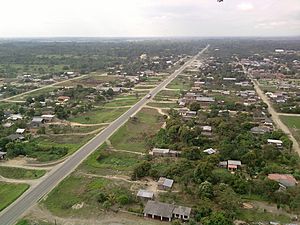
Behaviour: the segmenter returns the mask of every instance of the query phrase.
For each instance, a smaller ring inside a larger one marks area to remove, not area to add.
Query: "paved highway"
[[[103,143],[129,119],[133,115],[141,109],[149,100],[147,97],[145,97],[142,99],[126,112],[113,122],[105,129],[96,136],[71,156],[63,163],[55,168],[38,184],[34,186],[27,191],[18,199],[6,209],[0,213],[0,225],[11,225],[15,224],[18,219],[31,207],[37,202],[45,195],[51,191],[60,182],[67,176],[85,159]],[[209,48],[209,45],[183,65],[180,69],[177,70],[155,88],[149,92],[153,97],[167,85],[187,67],[199,56],[205,51]]]

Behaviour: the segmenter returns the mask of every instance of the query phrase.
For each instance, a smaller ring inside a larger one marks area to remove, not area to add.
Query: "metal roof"
[[[154,193],[149,191],[140,189],[137,194],[138,197],[148,198],[152,199],[154,195]]]
[[[173,214],[173,209],[174,211],[175,206],[170,204],[158,202],[152,201],[148,201],[144,209],[144,214],[148,214],[163,217],[168,218],[172,218]]]

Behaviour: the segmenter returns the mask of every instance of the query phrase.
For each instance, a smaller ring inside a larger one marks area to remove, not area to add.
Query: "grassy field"
[[[68,150],[67,156],[71,154],[77,150],[91,139],[95,135],[64,135],[60,136],[52,135],[48,135],[50,136],[37,138],[33,141],[39,146],[46,147],[66,147]],[[66,155],[52,154],[51,153],[51,152],[44,151],[37,149],[29,155],[32,157],[36,157],[38,161],[44,162],[56,160],[61,158],[65,156]]]
[[[75,215],[79,217],[83,216],[87,218],[91,215],[99,215],[103,214],[103,204],[98,201],[98,196],[102,193],[106,193],[110,196],[111,200],[118,204],[118,200],[121,195],[125,194],[132,195],[126,190],[129,190],[131,185],[128,182],[116,180],[108,180],[110,179],[92,177],[76,175],[77,174],[72,174],[62,182],[48,195],[47,199],[42,202],[52,213],[58,216],[70,216]],[[72,209],[72,206],[82,203],[85,205],[81,208],[76,210]]]
[[[14,184],[2,182],[0,182],[0,200],[1,198],[0,205],[0,212],[14,201],[24,192],[29,188],[29,185],[25,184]]]
[[[135,165],[139,163],[143,157],[134,154],[121,152],[115,152],[109,151],[109,147],[104,143],[101,147],[90,156],[80,165],[79,169],[85,173],[89,173],[105,175],[115,175],[119,174],[126,175],[130,175]]]
[[[136,120],[131,119],[114,134],[110,139],[113,146],[117,149],[130,151],[143,152],[147,151],[146,145],[146,141],[147,137],[155,134],[159,130],[163,123],[163,116],[158,113],[155,109],[149,109],[143,108],[136,116]]]
[[[0,175],[6,178],[15,179],[36,179],[41,177],[47,172],[44,170],[32,170],[20,168],[8,167],[4,167],[0,166]]]
[[[175,108],[179,107],[178,104],[174,103],[164,103],[154,102],[150,102],[146,104],[149,106],[161,108]]]
[[[188,90],[192,87],[193,83],[190,81],[186,81],[186,78],[180,77],[180,76],[176,78],[168,85],[167,84],[167,88],[173,89]]]
[[[129,109],[130,108],[117,108],[113,109],[103,108],[98,108],[100,109],[95,109],[89,112],[81,114],[77,116],[70,119],[71,122],[75,122],[85,124],[95,124],[112,122],[113,121]]]
[[[248,222],[260,222],[264,221],[267,222],[271,221],[283,223],[287,223],[292,222],[291,220],[288,216],[282,215],[277,215],[266,212],[260,212],[256,210],[244,209],[243,209],[239,211],[238,216],[237,214],[238,219]]]
[[[26,99],[28,96],[33,97],[34,97],[44,94],[51,92],[57,89],[57,87],[51,87],[53,86],[45,88],[38,90],[34,91],[28,94],[27,94],[17,97],[12,98],[11,100],[19,101],[26,100]]]
[[[297,116],[280,116],[280,118],[289,128],[300,129],[300,115],[299,117]]]
[[[109,102],[103,105],[105,107],[114,107],[127,106],[131,106],[138,102],[141,98],[142,94],[141,96],[137,98],[135,97],[128,97],[128,99],[116,99]]]
[[[41,225],[55,225],[52,223],[45,222],[39,221],[38,220],[38,224],[35,219],[35,221],[31,221],[27,219],[23,219],[19,221],[18,221],[16,225],[38,225],[36,224]]]
[[[167,101],[171,99],[178,99],[180,96],[180,91],[174,90],[175,91],[171,90],[163,90],[159,92],[154,98],[154,100],[159,101]]]
[[[292,133],[292,134],[296,140],[300,143],[300,117],[294,116],[280,116],[280,118],[285,125],[289,128]]]

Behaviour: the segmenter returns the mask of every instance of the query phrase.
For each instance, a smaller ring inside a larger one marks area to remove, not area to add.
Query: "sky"
[[[214,0],[0,0],[1,11],[0,16],[0,37],[116,37],[134,37],[191,36],[196,37],[229,36],[300,36],[300,0],[225,0],[221,4]]]

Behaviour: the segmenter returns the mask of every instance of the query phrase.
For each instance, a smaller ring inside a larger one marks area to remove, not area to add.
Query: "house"
[[[11,114],[8,118],[8,120],[14,120],[12,121],[21,120],[23,119],[23,116],[19,114]]]
[[[282,148],[283,142],[281,140],[269,139],[267,140],[268,144],[270,144],[274,145],[279,148]]]
[[[173,217],[173,213],[175,206],[171,204],[164,203],[152,201],[148,201],[143,211],[144,217],[150,217],[153,219],[159,219],[162,221],[171,221]]]
[[[59,96],[57,99],[58,102],[63,103],[64,103],[70,100],[70,97],[68,96]]]
[[[0,160],[4,160],[7,154],[7,152],[4,152],[0,151]]]
[[[173,218],[182,220],[187,221],[189,220],[192,208],[182,206],[178,206],[171,204],[158,202],[152,201],[148,201],[144,209],[144,217],[149,217],[154,219],[158,219],[162,221],[168,221],[170,222]]]
[[[258,126],[259,127],[254,127],[250,129],[251,133],[256,134],[264,134],[269,132],[272,130],[268,127]]]
[[[37,128],[41,126],[44,122],[44,119],[41,117],[33,117],[33,118],[30,124],[32,128]]]
[[[156,156],[171,157],[176,157],[180,155],[181,153],[182,152],[178,151],[167,149],[153,148],[149,153],[149,155]]]
[[[173,211],[173,214],[174,218],[179,219],[186,221],[190,219],[191,209],[192,208],[181,206],[176,206]]]
[[[269,174],[268,177],[268,179],[273,180],[279,183],[281,187],[285,188],[290,187],[296,186],[298,183],[297,181],[292,175],[288,174]]]
[[[203,152],[208,154],[209,155],[210,155],[214,154],[218,151],[213,149],[214,148],[210,148],[203,151]]]
[[[263,119],[265,120],[264,121],[263,124],[267,126],[273,127],[273,123],[272,119],[271,119],[267,117]]]
[[[242,165],[241,161],[235,160],[230,160],[226,161],[223,161],[219,163],[219,166],[222,167],[226,168],[230,171],[234,171],[240,168]]]
[[[138,197],[145,200],[145,199],[150,200],[152,200],[154,198],[154,194],[153,192],[141,189],[140,189],[137,194],[137,198]]]
[[[159,190],[164,190],[171,189],[173,185],[174,181],[174,180],[163,177],[160,177],[158,181],[158,182],[157,186]]]
[[[45,122],[51,122],[55,116],[56,115],[44,114],[46,115],[42,115],[41,118],[43,118]]]
[[[201,134],[205,136],[211,136],[212,134],[212,127],[210,126],[203,126],[201,127],[202,131]]]
[[[241,165],[241,161],[235,160],[228,160],[228,165],[227,166],[228,170],[237,170],[240,166],[241,168],[242,163]]]
[[[12,134],[6,137],[6,139],[8,139],[12,141],[20,140],[24,140],[25,138],[23,135],[19,134]]]
[[[201,103],[201,105],[208,105],[215,102],[215,99],[212,97],[196,97],[196,101]]]
[[[18,128],[16,131],[16,134],[24,134],[25,130],[25,129]]]
[[[231,77],[225,77],[224,76],[223,81],[236,81],[238,79]]]

